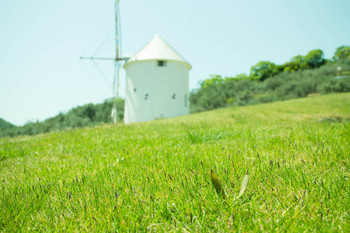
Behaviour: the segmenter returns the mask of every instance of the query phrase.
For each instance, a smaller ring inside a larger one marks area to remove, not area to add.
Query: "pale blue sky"
[[[240,73],[248,73],[251,66],[262,60],[267,60],[280,64],[299,54],[304,55],[312,49],[322,49],[327,58],[331,58],[336,48],[342,45],[350,45],[350,0],[271,0],[267,1],[259,0],[216,0],[120,0],[122,30],[123,54],[130,55],[142,48],[155,34],[159,34],[186,59],[190,62],[193,68],[190,72],[190,89],[197,87],[198,81],[208,78],[212,74],[220,74],[226,76],[234,76]],[[90,61],[80,61],[78,57],[92,55],[101,44],[106,41],[97,55],[106,56],[113,56],[114,10],[114,0],[62,0],[58,1],[38,0],[0,0],[0,117],[20,126],[30,120],[42,120],[68,110],[75,106],[90,103],[98,103],[112,96],[111,86],[113,65],[109,62],[97,63],[106,76],[104,78]]]

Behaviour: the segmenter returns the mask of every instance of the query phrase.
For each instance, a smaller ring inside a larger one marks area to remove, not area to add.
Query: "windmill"
[[[124,124],[147,121],[164,118],[170,118],[189,114],[189,71],[192,66],[174,49],[161,37],[157,35],[135,54],[129,58],[122,57],[121,52],[121,35],[119,5],[119,0],[115,0],[115,54],[114,58],[98,57],[81,57],[81,59],[100,60],[114,60],[113,91],[114,102],[111,113],[113,122],[117,123],[117,100],[119,96],[120,81],[122,64],[124,60],[126,61],[123,66],[126,72],[125,82],[126,86],[124,113]]]
[[[115,3],[115,54],[114,58],[100,57],[80,57],[80,59],[95,60],[113,60],[114,62],[113,86],[113,105],[111,113],[111,115],[113,123],[117,123],[117,101],[119,97],[120,80],[121,74],[121,69],[122,65],[120,64],[127,58],[123,58],[121,54],[122,54],[121,47],[121,30],[120,17],[119,4],[119,0],[116,0]]]

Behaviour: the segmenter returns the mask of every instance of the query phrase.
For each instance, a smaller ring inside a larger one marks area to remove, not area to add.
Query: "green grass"
[[[94,232],[109,231],[167,231],[221,232],[233,231],[248,232],[252,231],[331,232],[350,232],[350,183],[350,93],[321,96],[314,96],[302,99],[252,106],[223,109],[172,119],[129,125],[110,125],[42,135],[0,139],[0,232],[46,231],[59,231],[66,232],[73,231]],[[210,168],[216,172],[227,196],[225,200],[215,192],[210,180]],[[245,194],[238,198],[243,176],[249,172],[249,181]]]

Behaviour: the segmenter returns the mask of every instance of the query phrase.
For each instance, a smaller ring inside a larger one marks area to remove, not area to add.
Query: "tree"
[[[289,72],[294,71],[301,70],[305,69],[307,65],[306,66],[305,57],[301,55],[296,55],[298,56],[293,57],[290,61],[284,64],[284,67],[283,72]]]
[[[307,67],[312,69],[317,68],[325,64],[324,54],[322,50],[318,49],[317,49],[309,52],[305,57],[305,62],[307,66]]]
[[[92,122],[93,121],[96,114],[95,105],[91,103],[84,106],[85,107],[84,112],[84,116],[89,118]]]
[[[250,77],[244,73],[239,73],[241,74],[237,74],[235,77],[236,80],[246,79],[250,79]]]
[[[219,86],[223,84],[224,82],[224,78],[223,80],[222,76],[218,75],[211,75],[210,78],[202,81],[200,83],[201,88],[208,88],[214,86]]]
[[[256,79],[262,81],[279,73],[277,65],[271,62],[267,61],[261,61],[255,65],[251,67],[251,71],[250,76],[254,79]]]
[[[221,76],[217,75],[211,75],[210,78],[200,82],[201,87],[197,91],[192,93],[190,97],[190,98],[192,109],[196,109],[193,111],[202,111],[209,110],[222,107],[225,106],[226,102],[225,94],[223,91],[223,87],[225,83],[224,79]]]
[[[337,48],[333,57],[333,60],[336,61],[343,59],[350,59],[350,46],[341,46]]]

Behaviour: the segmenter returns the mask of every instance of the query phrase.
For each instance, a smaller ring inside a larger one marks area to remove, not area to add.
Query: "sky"
[[[350,44],[350,0],[344,0],[245,0],[124,0],[120,0],[122,51],[123,56],[133,55],[153,38],[155,34],[159,34],[193,66],[190,72],[190,89],[198,88],[200,80],[208,79],[211,75],[233,76],[243,73],[249,74],[250,67],[263,60],[270,61],[281,65],[296,55],[305,55],[313,49],[323,49],[326,58],[331,58],[338,46]],[[41,121],[77,106],[89,103],[100,103],[112,96],[113,62],[107,61],[94,62],[78,59],[82,56],[93,56],[114,57],[114,0],[62,0],[58,1],[38,0],[0,0],[0,117],[16,125],[22,125],[30,121]],[[125,93],[125,72],[122,71],[121,96]]]

